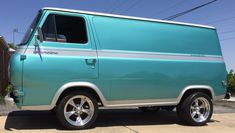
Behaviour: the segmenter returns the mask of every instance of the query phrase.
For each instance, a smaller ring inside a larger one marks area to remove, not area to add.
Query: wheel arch
[[[106,104],[106,101],[102,93],[96,85],[92,83],[88,82],[69,82],[71,83],[67,83],[60,87],[55,94],[51,103],[51,108],[54,108],[56,105],[58,101],[61,97],[62,96],[66,93],[68,92],[80,90],[85,91],[87,90],[88,92],[95,93],[97,97],[103,106],[107,105]]]
[[[191,85],[186,87],[181,91],[181,92],[177,99],[178,103],[177,101],[178,104],[183,100],[189,95],[196,92],[202,92],[208,94],[211,98],[213,100],[215,95],[214,92],[213,88],[211,86],[203,85]]]

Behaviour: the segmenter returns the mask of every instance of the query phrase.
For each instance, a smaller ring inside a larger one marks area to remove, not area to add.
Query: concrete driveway
[[[90,129],[79,131],[70,131],[63,129],[57,121],[56,117],[53,113],[49,112],[33,112],[19,111],[11,113],[7,116],[0,116],[0,132],[12,132],[10,131],[26,133],[27,132],[43,132],[41,133],[50,132],[71,132],[106,133],[116,133],[125,132],[129,133],[138,132],[144,133],[147,132],[158,133],[156,132],[165,133],[180,133],[184,132],[197,133],[212,133],[210,132],[217,133],[233,133],[235,132],[235,109],[230,108],[230,112],[234,112],[234,113],[227,113],[223,112],[228,107],[223,107],[219,106],[219,109],[216,105],[215,110],[216,111],[208,125],[199,127],[193,127],[184,125],[179,121],[177,117],[176,112],[160,111],[155,114],[145,114],[140,111],[136,109],[130,109],[108,110],[102,110],[99,112],[99,116],[94,126]]]

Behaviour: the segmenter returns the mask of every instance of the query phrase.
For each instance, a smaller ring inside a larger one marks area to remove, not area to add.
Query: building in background
[[[8,65],[11,54],[14,53],[14,49],[9,48],[8,44],[7,43],[1,35],[0,37],[0,93],[3,94],[5,93],[5,89],[7,86],[9,82],[8,73]]]

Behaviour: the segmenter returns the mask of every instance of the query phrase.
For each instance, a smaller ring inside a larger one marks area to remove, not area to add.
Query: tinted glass
[[[80,43],[82,44],[87,43],[87,35],[85,21],[84,19],[80,17],[76,17],[59,15],[49,15],[44,24],[42,28],[43,36],[45,41],[61,42],[74,43]]]

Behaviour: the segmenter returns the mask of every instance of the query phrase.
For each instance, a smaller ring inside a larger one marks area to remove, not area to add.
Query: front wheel
[[[212,115],[213,111],[213,106],[211,98],[206,94],[199,92],[192,94],[189,96],[177,106],[177,113],[179,118],[184,122],[189,125],[200,126],[205,125],[210,119]]]
[[[59,103],[56,111],[58,119],[62,125],[68,129],[83,129],[88,128],[92,125],[95,120],[97,116],[98,110],[98,106],[96,101],[94,97],[90,94],[86,92],[74,92],[64,97]]]

